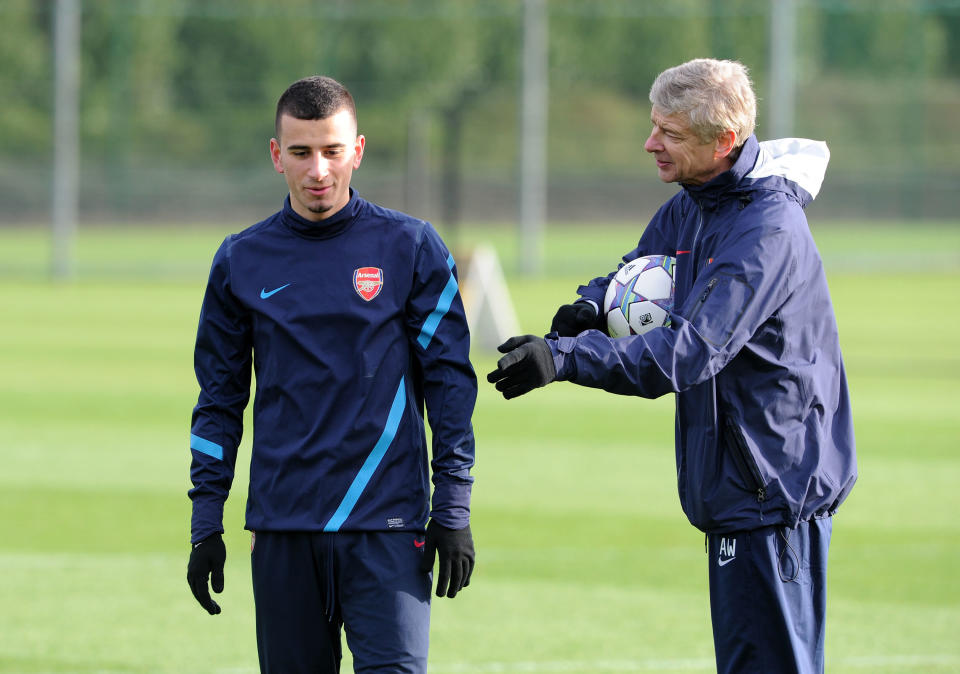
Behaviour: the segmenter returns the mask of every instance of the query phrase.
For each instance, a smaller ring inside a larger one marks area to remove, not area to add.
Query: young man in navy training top
[[[676,393],[675,449],[680,503],[692,524],[707,534],[711,617],[719,674],[824,672],[827,555],[833,515],[857,479],[853,428],[836,322],[821,261],[802,210],[818,192],[829,156],[825,144],[795,138],[759,143],[754,135],[756,100],[745,68],[737,62],[697,59],[663,71],[651,87],[652,131],[644,148],[654,156],[661,181],[680,183],[682,189],[658,210],[624,264],[643,255],[664,254],[675,257],[675,301],[670,326],[616,339],[607,336],[602,305],[611,274],[578,287],[579,300],[559,308],[547,337],[513,337],[499,348],[505,354],[488,378],[509,399],[556,380],[649,398]]]
[[[280,212],[224,240],[214,258],[200,314],[194,361],[200,391],[191,426],[192,532],[187,581],[198,602],[212,615],[221,611],[207,589],[222,592],[224,581],[223,506],[231,486],[253,370],[256,380],[246,526],[249,530],[260,671],[278,674],[340,671],[342,626],[357,672],[426,672],[432,567],[439,556],[436,596],[454,597],[470,580],[475,558],[469,522],[474,440],[471,423],[477,381],[469,359],[469,336],[453,258],[430,223],[365,201],[350,186],[351,177],[362,161],[365,139],[358,131],[354,100],[339,82],[319,75],[294,82],[279,99],[270,151],[274,167],[286,180],[290,192]],[[423,410],[432,428],[432,453],[428,453]]]

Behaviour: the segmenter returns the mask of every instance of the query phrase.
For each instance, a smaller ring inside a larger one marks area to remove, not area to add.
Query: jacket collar
[[[693,198],[700,203],[718,201],[721,195],[737,187],[753,168],[756,163],[759,152],[759,144],[754,134],[747,138],[743,145],[739,156],[731,168],[715,177],[703,185],[683,185],[684,190]]]
[[[348,203],[341,209],[330,217],[320,221],[309,221],[298,214],[292,209],[289,193],[285,199],[281,215],[283,223],[298,235],[313,239],[324,239],[336,236],[348,229],[355,221],[360,212],[363,201],[351,186],[349,190],[350,197]]]

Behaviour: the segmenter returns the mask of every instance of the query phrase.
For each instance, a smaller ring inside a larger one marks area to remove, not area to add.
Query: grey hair
[[[695,59],[663,71],[653,83],[649,96],[651,103],[665,115],[681,113],[687,116],[692,131],[704,144],[713,141],[730,129],[735,133],[734,147],[740,147],[754,131],[756,120],[756,98],[745,66],[737,61],[700,58]]]

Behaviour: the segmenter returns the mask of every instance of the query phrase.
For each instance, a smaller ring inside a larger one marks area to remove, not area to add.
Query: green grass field
[[[83,230],[77,244],[77,279],[64,284],[44,280],[47,238],[33,229],[0,231],[0,672],[137,672],[251,674],[257,671],[246,534],[243,530],[244,467],[225,512],[229,555],[222,614],[211,618],[196,605],[185,583],[189,519],[187,426],[197,390],[192,371],[192,344],[207,265],[225,230],[213,227]],[[703,537],[683,518],[674,487],[672,397],[648,402],[558,383],[507,404],[483,381],[474,422],[478,444],[473,522],[479,561],[471,586],[458,599],[434,601],[431,673],[712,672],[713,668]],[[829,580],[827,671],[833,674],[960,672],[960,315],[960,225],[877,227],[851,223],[813,228],[827,263],[850,380],[858,443],[861,479],[835,520]],[[570,299],[578,283],[602,271],[633,245],[639,233],[622,227],[552,228],[546,247],[547,275],[537,280],[511,276],[510,287],[525,331],[543,333],[556,306]],[[457,236],[465,244],[488,238],[499,246],[507,269],[515,265],[516,248],[510,232],[473,228]],[[496,356],[478,349],[473,356],[482,380]],[[250,456],[245,440],[240,465]]]

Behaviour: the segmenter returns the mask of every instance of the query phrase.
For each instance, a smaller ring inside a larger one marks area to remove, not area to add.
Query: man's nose
[[[310,167],[310,173],[312,177],[316,177],[318,179],[323,179],[329,172],[329,161],[319,152],[313,155]]]
[[[656,131],[653,129],[645,142],[644,148],[648,153],[652,153],[663,150],[662,144],[657,136]]]

